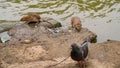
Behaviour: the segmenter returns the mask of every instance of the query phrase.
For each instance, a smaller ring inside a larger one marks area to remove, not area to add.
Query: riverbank
[[[26,24],[21,24],[23,25],[17,25],[12,28],[8,31],[8,33],[11,37],[11,39],[5,43],[0,43],[0,52],[1,67],[6,68],[12,65],[13,64],[17,64],[15,63],[21,64],[30,62],[39,61],[53,60],[54,58],[65,57],[69,55],[70,47],[70,46],[72,43],[76,43],[80,44],[81,43],[86,39],[88,38],[92,40],[96,39],[97,35],[94,33],[93,33],[86,28],[82,28],[80,32],[77,32],[73,30],[68,30],[62,31],[55,33],[53,29],[53,31],[53,32],[51,31],[52,29],[50,29],[40,25],[36,27],[32,28]]]
[[[71,47],[69,46],[73,43],[81,44],[84,41],[89,38],[90,39],[93,41],[96,39],[97,35],[86,28],[82,28],[80,32],[77,32],[73,30],[67,30],[56,33],[50,32],[52,31],[42,26],[39,26],[34,28],[30,28],[28,25],[24,24],[25,25],[20,25],[11,29],[8,32],[10,36],[11,34],[11,39],[5,43],[0,43],[0,67],[3,68],[50,68],[49,65],[50,66],[58,63],[70,55]],[[86,60],[86,68],[119,68],[120,62],[120,49],[119,51],[120,45],[120,41],[105,41],[107,42],[99,43],[91,43],[91,45],[89,47],[89,54],[87,59]],[[79,67],[75,65],[77,63],[74,61],[70,58],[69,58],[57,66],[52,66],[51,68],[79,68]],[[25,41],[28,40],[30,41]]]
[[[6,43],[0,43],[0,67],[3,68],[50,68],[49,66],[53,65],[58,63],[70,55],[70,46],[72,43],[76,43],[81,44],[84,40],[88,38],[92,40],[96,38],[96,34],[90,31],[86,28],[81,28],[83,29],[79,32],[77,32],[70,30],[69,30],[65,32],[53,34],[47,30],[42,27],[36,28],[31,30],[31,29],[26,26],[24,26],[24,30],[21,32],[20,32],[23,28],[23,26],[19,27],[16,27],[16,32],[12,31],[14,30],[14,28],[10,31],[12,35],[12,39]],[[120,53],[119,47],[120,49],[120,41],[106,41],[108,42],[98,43],[92,43],[89,47],[89,54],[87,59],[86,60],[86,67],[89,68],[119,68],[120,63],[119,59]],[[74,61],[69,57],[69,58],[60,64],[56,66],[50,67],[53,68],[80,68],[74,64],[76,64],[76,62]],[[26,39],[30,40],[31,39],[33,41],[26,43],[24,42],[25,38],[26,34],[28,38]],[[31,37],[32,33],[36,33],[32,36]],[[27,30],[28,32],[25,31]],[[30,31],[31,33],[29,33]],[[36,32],[37,30],[37,33]]]
[[[120,46],[118,45],[120,45],[120,41],[107,41],[103,43],[94,43],[90,45],[89,50],[89,54],[87,59],[86,60],[86,68],[119,68],[120,64],[120,59],[119,61],[120,57],[119,58],[120,54],[120,49],[119,51]],[[47,66],[53,65],[60,62],[62,60],[66,58],[65,55],[62,55],[62,57],[58,56],[60,57],[53,58],[48,60],[43,60],[39,59],[34,61],[30,61],[22,63],[18,63],[10,64],[5,68],[80,68],[74,64],[76,64],[76,62],[75,62],[69,58],[60,64],[56,66],[50,67]],[[59,51],[62,51],[60,48]],[[56,52],[58,52],[57,49]]]

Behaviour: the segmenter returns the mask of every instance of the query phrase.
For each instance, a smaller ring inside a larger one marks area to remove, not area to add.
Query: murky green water
[[[101,42],[106,40],[107,39],[120,40],[120,36],[119,38],[120,32],[120,0],[93,0],[95,1],[89,0],[0,0],[0,20],[18,20],[22,17],[21,16],[30,12],[35,12],[39,14],[43,17],[51,17],[63,23],[61,24],[65,27],[68,27],[66,26],[70,25],[70,20],[72,16],[79,16],[83,24],[83,27],[87,27],[88,28],[92,31],[96,33],[98,36],[98,42]]]

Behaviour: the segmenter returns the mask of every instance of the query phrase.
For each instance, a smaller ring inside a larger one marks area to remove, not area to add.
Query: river
[[[81,21],[82,21],[83,27],[90,29],[92,31],[97,34],[97,41],[100,42],[106,41],[108,39],[116,40],[120,40],[120,36],[119,38],[120,32],[120,0],[0,0],[0,21],[5,21],[3,20],[12,21],[19,21],[21,17],[22,16],[28,13],[34,12],[38,13],[41,17],[50,17],[55,19],[61,22],[64,28],[70,25],[70,20],[72,16],[76,16],[80,17]]]

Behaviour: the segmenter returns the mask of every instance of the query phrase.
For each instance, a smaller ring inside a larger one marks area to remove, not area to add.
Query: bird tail
[[[81,45],[81,47],[86,46],[87,44],[87,47],[90,43],[90,39],[88,39],[84,41]]]

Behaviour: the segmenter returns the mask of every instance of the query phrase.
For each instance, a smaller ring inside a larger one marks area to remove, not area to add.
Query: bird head
[[[77,31],[80,31],[81,29],[81,24],[80,23],[76,23],[75,22],[74,27]]]
[[[30,17],[29,15],[27,15],[23,16],[20,20],[21,21],[29,21]]]
[[[74,44],[71,44],[72,49],[79,49],[79,47],[76,43],[72,43]]]

